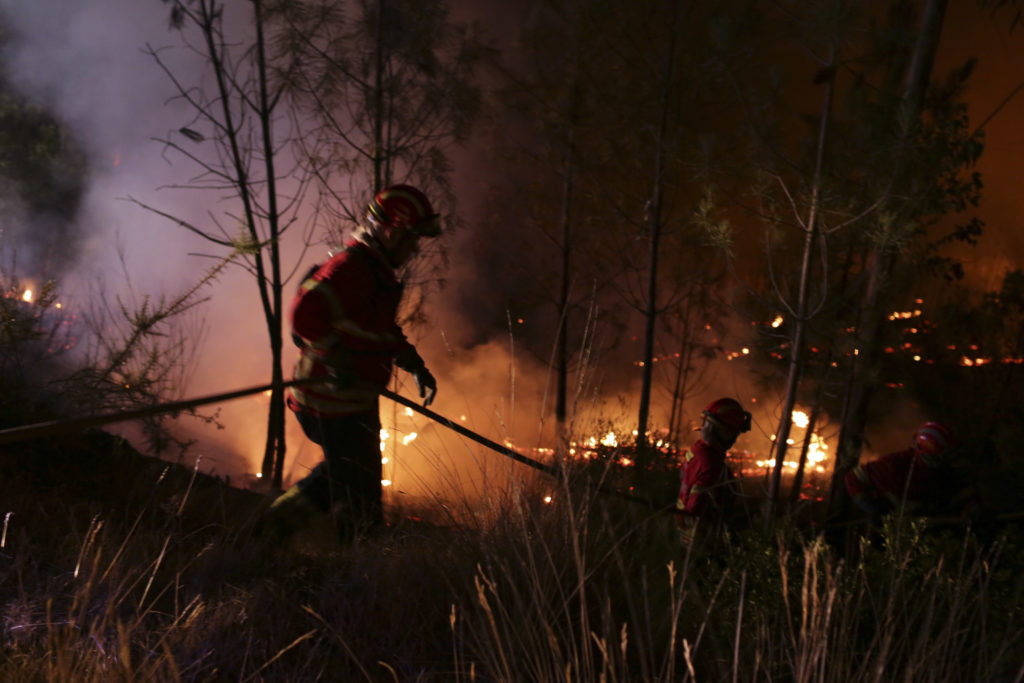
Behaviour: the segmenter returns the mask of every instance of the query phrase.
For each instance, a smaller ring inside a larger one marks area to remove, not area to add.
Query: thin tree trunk
[[[808,314],[808,302],[811,273],[811,261],[815,245],[820,236],[819,215],[819,205],[826,144],[830,121],[834,89],[834,77],[826,81],[822,102],[819,126],[818,143],[809,213],[805,228],[805,236],[796,308],[794,312],[794,328],[791,340],[791,352],[782,412],[774,446],[775,463],[772,470],[767,501],[769,514],[767,518],[770,524],[778,499],[792,421],[792,417],[804,364],[804,344]],[[836,51],[833,45],[828,68],[835,68]]]
[[[232,90],[227,81],[227,72],[219,51],[224,46],[223,39],[216,27],[220,17],[220,10],[214,1],[200,3],[200,23],[213,69],[224,118],[224,129],[235,174],[234,182],[243,205],[244,223],[253,244],[261,244],[257,223],[256,208],[239,134],[230,105],[230,95]],[[273,346],[277,338],[276,364],[278,373],[275,378],[280,380],[280,328],[279,311],[267,289],[267,275],[262,250],[258,250],[253,257],[257,284],[274,357]],[[280,441],[275,424],[283,424],[283,410],[279,418],[274,416],[273,401],[268,414],[267,438],[261,469],[262,476],[272,479]],[[260,112],[262,125],[268,126],[270,115],[264,90],[262,94],[264,111]],[[254,2],[254,9],[258,30],[262,29],[261,23],[260,2]],[[265,88],[265,67],[260,49],[260,64],[264,71],[260,74],[261,84]],[[273,248],[277,248],[277,238],[271,240]],[[265,146],[265,150],[273,151],[272,147]],[[269,131],[263,130],[264,136],[269,135]],[[272,174],[267,182],[274,181]]]
[[[684,314],[681,324],[683,332],[680,339],[679,356],[672,396],[672,404],[669,421],[669,427],[673,442],[678,449],[682,444],[681,427],[684,401],[687,390],[691,356],[693,347],[692,341],[693,335],[690,325],[691,319],[691,306],[688,300],[684,307]]]
[[[271,278],[268,284],[272,301],[270,312],[267,319],[272,359],[272,381],[275,387],[272,391],[268,419],[268,438],[267,447],[271,452],[270,457],[274,461],[272,487],[282,488],[284,460],[286,452],[284,399],[282,357],[283,347],[282,316],[282,276],[280,262],[280,230],[275,177],[272,106],[268,92],[265,40],[263,29],[262,0],[253,0],[257,37],[257,53],[260,102],[259,107],[260,121],[268,200],[268,223]]]
[[[646,435],[648,425],[653,375],[655,325],[658,313],[657,296],[657,278],[661,231],[661,211],[665,138],[675,51],[675,40],[678,29],[678,3],[672,3],[672,30],[666,54],[659,121],[654,144],[656,149],[653,190],[649,208],[648,222],[650,233],[649,265],[642,375],[636,445],[637,467],[638,474],[648,472],[654,455],[649,451]]]
[[[568,347],[567,339],[571,272],[571,207],[573,183],[573,124],[570,122],[564,167],[564,176],[561,224],[562,229],[561,260],[561,283],[558,307],[559,313],[559,322],[557,336],[556,363],[556,409],[557,437],[560,448],[566,436],[567,408]]]
[[[384,50],[383,43],[384,0],[378,0],[377,5],[376,40],[376,68],[374,86],[375,109],[374,118],[373,180],[374,184],[373,192],[378,193],[384,186],[383,161],[383,110],[384,106],[383,95]]]
[[[858,327],[859,370],[854,376],[848,411],[841,427],[836,463],[845,469],[858,462],[863,441],[869,403],[876,387],[880,356],[877,342],[886,313],[884,293],[897,261],[897,256],[889,246],[885,235],[869,260],[869,280],[863,300],[863,322]],[[919,116],[937,51],[948,0],[929,0],[927,5],[907,76],[902,101],[910,110],[910,120],[914,120]],[[895,183],[899,184],[903,159],[901,154],[896,163]]]
[[[563,165],[563,185],[561,215],[561,280],[558,306],[559,318],[556,345],[556,414],[557,444],[560,451],[568,446],[567,426],[568,358],[568,339],[572,258],[572,232],[571,213],[575,175],[575,135],[578,115],[579,81],[579,45],[575,49],[572,78],[573,82],[568,109],[565,154]]]
[[[816,427],[817,422],[820,416],[821,406],[821,390],[819,389],[809,418],[801,448],[798,464],[794,477],[789,497],[791,505],[795,505],[799,500],[805,476],[808,455]]]

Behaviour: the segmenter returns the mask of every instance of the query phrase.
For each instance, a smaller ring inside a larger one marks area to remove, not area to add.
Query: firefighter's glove
[[[419,392],[420,397],[422,398],[424,407],[428,406],[433,402],[437,389],[437,384],[435,379],[431,373],[424,365],[413,373]]]
[[[395,365],[401,369],[414,374],[419,370],[425,367],[425,363],[414,347],[410,345],[405,348],[396,354],[395,359]]]

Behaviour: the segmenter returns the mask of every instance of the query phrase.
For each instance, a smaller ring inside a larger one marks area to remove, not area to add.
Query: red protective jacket
[[[716,449],[702,440],[697,440],[686,454],[686,459],[680,472],[681,485],[676,505],[676,514],[682,542],[689,544],[694,542],[699,522],[708,522],[702,525],[706,528],[720,520],[724,499],[727,494],[725,488],[729,481],[729,471],[725,461],[726,453]]]
[[[893,509],[903,504],[904,498],[910,509],[933,509],[947,504],[952,494],[951,483],[943,472],[927,465],[917,453],[914,448],[887,455],[877,460],[857,465],[845,475],[845,486],[853,501],[865,509]]]
[[[288,399],[290,409],[330,417],[376,410],[378,396],[390,379],[396,354],[419,359],[395,320],[402,293],[402,286],[385,257],[375,249],[360,241],[353,240],[304,281],[292,303],[290,312],[293,334],[300,347],[300,356],[294,372],[295,379],[332,376],[332,382],[304,387],[292,387]]]

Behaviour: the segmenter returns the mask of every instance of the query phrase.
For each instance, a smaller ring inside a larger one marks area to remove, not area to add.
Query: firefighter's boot
[[[298,531],[308,526],[311,520],[324,513],[307,494],[296,484],[276,498],[258,523],[256,533],[262,539],[271,543],[286,543]]]

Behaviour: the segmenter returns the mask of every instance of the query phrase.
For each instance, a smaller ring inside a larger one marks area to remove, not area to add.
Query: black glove
[[[425,363],[413,346],[408,346],[395,355],[395,365],[403,370],[414,374],[419,370],[425,367]]]
[[[423,403],[424,407],[428,406],[433,402],[437,389],[437,384],[435,379],[428,369],[424,365],[413,373],[419,392],[420,397],[424,399]]]
[[[412,346],[409,346],[395,356],[395,364],[400,368],[412,374],[416,381],[420,397],[424,399],[424,406],[429,406],[433,401],[437,388],[436,380],[426,367],[422,358]]]

